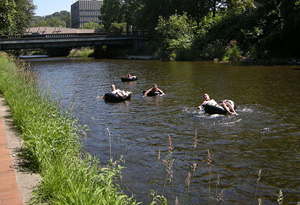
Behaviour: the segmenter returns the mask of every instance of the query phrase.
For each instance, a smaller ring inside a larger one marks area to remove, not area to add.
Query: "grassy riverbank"
[[[118,185],[115,182],[122,167],[115,163],[104,167],[99,168],[97,160],[88,155],[82,156],[80,141],[83,132],[76,120],[72,118],[68,113],[62,113],[59,106],[55,103],[47,96],[42,95],[36,86],[36,80],[33,75],[25,64],[15,61],[4,54],[0,52],[0,91],[4,96],[9,106],[16,126],[24,140],[25,153],[30,162],[31,168],[35,170],[41,175],[42,181],[35,192],[35,197],[31,202],[35,204],[43,203],[64,204],[134,204],[133,200],[121,192]]]

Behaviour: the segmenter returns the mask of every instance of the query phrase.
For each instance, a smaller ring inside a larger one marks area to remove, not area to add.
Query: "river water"
[[[300,66],[241,66],[208,62],[169,62],[153,61],[52,59],[29,60],[31,65],[37,73],[43,88],[49,89],[55,100],[61,101],[64,107],[73,107],[73,112],[83,125],[88,125],[90,130],[83,140],[84,151],[98,157],[102,163],[107,163],[111,156],[115,160],[124,158],[121,184],[126,193],[134,195],[137,200],[147,204],[151,201],[150,191],[155,190],[157,194],[167,196],[169,204],[174,204],[176,196],[180,204],[253,204],[259,197],[264,204],[276,204],[280,189],[283,193],[284,204],[297,204],[300,199]],[[231,99],[237,104],[237,116],[209,115],[196,109],[203,101],[202,95],[206,91],[214,100]],[[132,100],[120,103],[107,103],[100,97],[110,90],[112,82],[118,88],[133,92]],[[150,88],[154,82],[167,94],[162,97],[142,97],[142,91]],[[128,72],[139,77],[136,82],[121,82],[120,77]],[[170,150],[170,139],[174,149]]]

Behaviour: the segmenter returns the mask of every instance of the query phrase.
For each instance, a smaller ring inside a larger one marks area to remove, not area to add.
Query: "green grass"
[[[94,53],[94,49],[88,48],[90,47],[82,47],[84,48],[77,49],[73,49],[71,50],[69,55],[68,56],[68,57],[79,58],[86,58],[91,57]]]
[[[123,194],[116,182],[122,168],[120,165],[112,165],[113,163],[104,167],[99,167],[99,161],[87,154],[83,156],[81,148],[80,139],[83,133],[83,129],[73,117],[68,113],[63,113],[57,102],[53,102],[49,96],[42,95],[38,89],[35,76],[24,63],[15,61],[4,53],[0,53],[0,90],[9,106],[15,124],[21,135],[24,140],[24,146],[26,151],[26,155],[30,158],[30,163],[39,173],[42,179],[31,202],[33,204],[47,203],[56,204],[136,204],[133,199]]]

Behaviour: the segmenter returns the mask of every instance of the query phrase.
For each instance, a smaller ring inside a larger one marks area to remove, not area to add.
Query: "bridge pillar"
[[[134,40],[133,43],[133,51],[134,53],[138,51],[142,50],[147,47],[148,43],[148,41],[144,40],[145,41],[139,40]]]

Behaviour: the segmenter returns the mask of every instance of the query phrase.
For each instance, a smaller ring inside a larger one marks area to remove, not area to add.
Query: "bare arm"
[[[199,106],[198,105],[198,109],[200,109],[201,110],[203,105],[207,102],[206,101],[202,101],[204,102]]]
[[[165,95],[163,91],[160,89],[158,89],[158,91],[160,94],[161,95]]]
[[[144,96],[148,96],[147,95],[151,90],[153,88],[149,89],[144,93]]]

